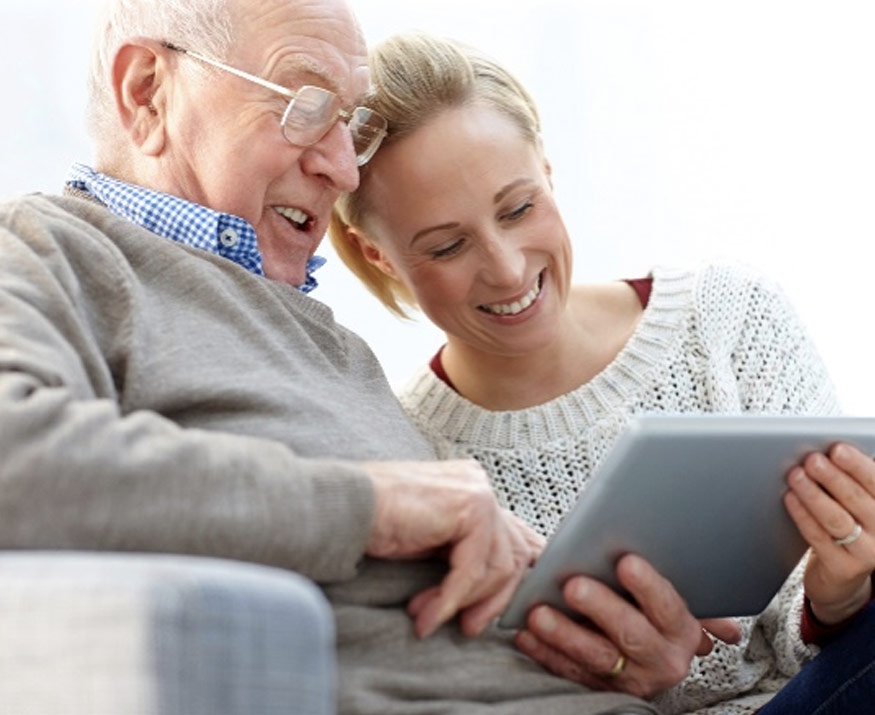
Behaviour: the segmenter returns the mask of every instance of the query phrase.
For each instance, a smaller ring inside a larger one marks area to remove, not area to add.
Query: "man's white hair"
[[[89,133],[100,153],[120,140],[112,86],[112,66],[116,53],[125,43],[134,38],[148,38],[159,41],[167,41],[221,59],[226,57],[232,43],[233,35],[232,0],[104,0],[96,27],[88,79],[88,93],[87,124]]]

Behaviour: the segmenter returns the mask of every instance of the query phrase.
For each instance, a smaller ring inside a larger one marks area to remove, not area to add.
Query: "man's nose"
[[[329,131],[317,142],[305,150],[301,157],[301,164],[306,174],[324,177],[333,187],[342,192],[350,192],[355,190],[359,183],[359,171],[351,133],[346,123],[339,118]]]

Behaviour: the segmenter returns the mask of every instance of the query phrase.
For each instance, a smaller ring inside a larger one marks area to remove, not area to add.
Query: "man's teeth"
[[[276,212],[291,221],[300,227],[304,227],[309,219],[308,215],[300,209],[289,207],[275,207]]]
[[[503,315],[514,315],[519,313],[528,308],[535,300],[539,294],[541,288],[540,279],[528,293],[521,300],[510,303],[497,303],[480,306],[486,311],[494,314]]]

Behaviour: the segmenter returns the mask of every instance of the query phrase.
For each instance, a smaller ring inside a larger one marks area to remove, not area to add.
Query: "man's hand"
[[[467,635],[478,635],[505,607],[525,572],[543,548],[544,540],[516,517],[499,506],[486,474],[474,459],[430,462],[376,462],[363,465],[373,480],[376,500],[375,520],[367,551],[370,556],[386,559],[413,559],[443,552],[451,568],[442,583],[419,594],[410,601],[408,611],[414,619],[417,634],[424,638],[461,611],[461,629]]]
[[[516,642],[521,650],[556,674],[594,689],[624,691],[643,698],[651,697],[678,683],[687,675],[693,656],[708,654],[713,646],[711,635],[729,643],[739,642],[741,632],[736,622],[729,619],[696,620],[689,612],[683,600],[673,587],[644,560],[634,555],[627,555],[618,562],[617,573],[620,583],[632,594],[639,606],[631,603],[600,582],[581,576],[569,579],[562,593],[570,606],[584,617],[586,625],[573,621],[554,609],[543,605],[533,609],[527,620],[528,628],[517,633]]]

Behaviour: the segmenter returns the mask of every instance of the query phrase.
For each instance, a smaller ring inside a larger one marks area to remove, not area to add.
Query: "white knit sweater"
[[[515,411],[493,412],[478,407],[455,392],[424,366],[401,392],[401,402],[421,430],[432,440],[440,456],[473,456],[485,466],[503,503],[545,535],[552,532],[631,417],[646,413],[757,413],[838,414],[839,406],[829,376],[801,322],[777,286],[751,270],[734,266],[708,266],[696,272],[655,268],[651,298],[634,333],[620,353],[599,375],[570,393],[539,406]],[[720,644],[710,656],[695,660],[686,680],[657,700],[666,715],[692,711],[711,714],[750,713],[763,704],[814,652],[800,641],[801,569],[797,570],[763,614],[756,618],[741,619],[746,637],[738,647]]]

